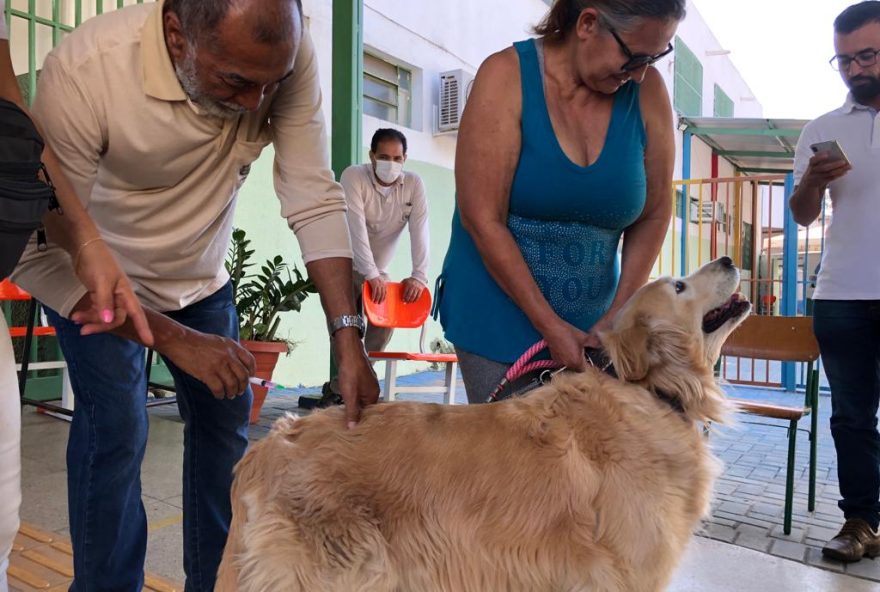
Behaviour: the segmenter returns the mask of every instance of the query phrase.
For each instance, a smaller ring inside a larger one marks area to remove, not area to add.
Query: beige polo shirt
[[[354,269],[368,280],[381,276],[388,280],[387,269],[393,258],[396,245],[405,227],[409,229],[411,248],[412,267],[411,276],[427,286],[427,273],[429,262],[429,226],[427,200],[424,183],[418,175],[405,171],[392,186],[387,188],[380,186],[375,176],[371,163],[348,167],[341,175],[340,181],[344,188],[348,207],[347,213],[354,256]]]
[[[202,115],[188,100],[177,79],[164,42],[160,3],[127,7],[87,21],[67,37],[45,60],[33,110],[78,194],[146,305],[160,311],[178,310],[213,293],[229,280],[222,263],[228,248],[238,191],[263,148],[271,143],[275,148],[274,181],[283,216],[296,234],[306,263],[320,258],[352,256],[347,229],[344,196],[330,169],[316,58],[311,38],[306,33],[295,61],[294,71],[264,103],[258,111],[227,120]],[[30,250],[13,279],[65,316],[85,291],[72,272],[69,257],[57,247],[42,255]]]

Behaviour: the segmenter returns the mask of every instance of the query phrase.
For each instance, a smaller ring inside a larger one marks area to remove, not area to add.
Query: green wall
[[[281,253],[289,264],[295,264],[305,273],[300,251],[295,237],[280,214],[280,205],[274,191],[272,177],[273,150],[270,145],[253,165],[250,175],[240,192],[234,224],[246,231],[256,251],[254,258],[257,263]],[[279,333],[299,344],[288,357],[282,357],[274,375],[275,381],[290,386],[313,386],[322,384],[326,379],[328,370],[329,348],[324,317],[317,295],[304,302],[301,313],[287,313],[283,318]],[[406,163],[406,170],[419,174],[425,182],[429,206],[431,241],[431,264],[429,272],[430,287],[433,294],[433,283],[439,273],[449,240],[450,223],[454,205],[454,179],[452,170],[411,158]],[[397,253],[389,272],[393,279],[398,280],[408,276],[411,268],[409,235],[405,230],[398,244]],[[400,330],[395,335],[388,349],[418,350],[419,330]],[[429,330],[426,342],[442,333],[438,324],[429,320]],[[402,374],[426,368],[425,364],[410,363],[400,368]],[[381,363],[375,367],[381,378],[384,371]],[[367,160],[366,149],[362,159]]]

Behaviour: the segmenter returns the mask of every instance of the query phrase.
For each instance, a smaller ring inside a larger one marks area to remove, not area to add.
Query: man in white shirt
[[[831,430],[836,447],[841,498],[839,504],[846,521],[841,531],[823,549],[824,556],[843,561],[859,561],[863,556],[874,557],[880,554],[880,434],[877,429],[877,414],[880,401],[880,265],[876,262],[880,247],[880,60],[880,1],[867,1],[848,7],[834,22],[835,55],[830,64],[839,71],[850,92],[843,106],[812,121],[804,129],[797,146],[794,175],[797,186],[789,201],[796,222],[807,226],[820,215],[826,188],[830,193],[834,214],[828,230],[814,297],[814,327],[832,394]],[[811,144],[836,139],[850,163],[821,151],[812,156]]]
[[[412,264],[410,276],[402,280],[404,286],[403,299],[407,302],[416,301],[427,286],[427,272],[429,261],[429,235],[428,212],[424,183],[416,173],[402,171],[407,157],[407,140],[403,133],[393,129],[378,129],[372,137],[369,163],[350,166],[342,174],[340,180],[345,193],[348,221],[354,256],[354,290],[359,307],[363,281],[369,283],[373,300],[381,303],[386,295],[385,283],[390,280],[387,269],[393,258],[397,243],[405,227],[409,228]],[[393,329],[368,325],[365,337],[366,351],[381,351],[386,347],[392,335]]]

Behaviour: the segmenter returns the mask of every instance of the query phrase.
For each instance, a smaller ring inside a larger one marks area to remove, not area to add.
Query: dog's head
[[[691,275],[680,279],[664,277],[646,285],[635,294],[615,318],[611,329],[599,336],[621,379],[641,384],[649,389],[678,399],[685,412],[694,419],[719,420],[723,412],[723,404],[714,379],[713,368],[725,340],[750,312],[751,304],[737,292],[741,275],[729,258],[723,257],[707,264]]]

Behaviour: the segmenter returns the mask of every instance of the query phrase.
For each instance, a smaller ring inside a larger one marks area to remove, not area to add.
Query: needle
[[[249,380],[250,383],[258,386],[266,387],[270,390],[277,389],[282,389],[286,388],[284,386],[271,381],[262,379],[255,377],[250,377]]]

